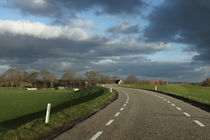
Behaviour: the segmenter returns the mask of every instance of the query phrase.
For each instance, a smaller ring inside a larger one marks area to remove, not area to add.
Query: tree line
[[[138,79],[135,75],[128,75],[124,80],[122,77],[116,76],[111,76],[99,73],[100,72],[92,71],[87,71],[84,76],[77,75],[76,71],[70,70],[65,73],[59,78],[53,73],[51,71],[47,70],[42,70],[38,72],[36,71],[27,72],[15,69],[16,68],[10,68],[1,75],[0,76],[0,87],[24,87],[45,88],[55,88],[60,86],[64,87],[73,88],[80,88],[88,86],[86,85],[107,84],[114,83],[118,80],[122,79],[124,84],[139,84],[148,85],[152,82],[148,81],[142,81]],[[196,85],[205,86],[210,86],[210,78],[208,78],[201,83],[197,83]],[[165,84],[165,83],[161,81],[161,83]]]
[[[92,71],[87,71],[83,77],[77,74],[75,71],[71,70],[65,73],[59,78],[49,70],[42,70],[39,72],[35,71],[27,72],[15,69],[16,68],[10,68],[1,75],[0,76],[0,87],[24,87],[45,88],[53,88],[57,87],[62,86],[70,88],[75,88],[75,87],[79,88],[84,87],[88,85],[105,84],[109,83],[113,83],[117,80],[122,79],[121,77],[115,76],[111,76],[99,73],[100,72]],[[140,81],[133,75],[131,75],[126,78],[125,82],[132,84],[137,83]]]
[[[206,86],[210,87],[210,78],[208,78],[201,83],[202,86]]]

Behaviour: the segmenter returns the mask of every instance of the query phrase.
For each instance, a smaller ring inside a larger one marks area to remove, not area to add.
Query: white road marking
[[[114,120],[109,120],[106,124],[106,125],[110,125]]]
[[[119,116],[120,112],[117,112],[115,115],[115,117]]]
[[[163,99],[163,97],[159,97],[162,99]]]
[[[170,103],[170,101],[166,101],[169,103]]]
[[[200,122],[201,121],[195,120],[193,121],[199,125],[199,126],[204,127],[206,126]]]
[[[92,136],[90,140],[96,140],[103,132],[104,131],[101,131],[97,132],[93,137]]]
[[[127,97],[127,101],[129,101],[129,96],[125,91],[121,90]]]
[[[167,101],[165,98],[164,101]]]
[[[182,113],[189,117],[191,116],[191,115],[185,112]]]
[[[126,105],[127,104],[122,105],[125,107]]]
[[[123,108],[120,109],[121,111],[125,109]]]
[[[175,106],[175,104],[170,104],[173,106]]]
[[[129,103],[127,102],[126,100],[125,104]]]
[[[175,107],[179,110],[183,110],[181,108],[177,107]]]

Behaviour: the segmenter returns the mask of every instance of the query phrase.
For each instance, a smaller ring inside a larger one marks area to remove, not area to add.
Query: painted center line
[[[127,104],[122,105],[125,107],[126,105]]]
[[[173,106],[175,106],[175,104],[170,104]]]
[[[120,109],[121,111],[125,109],[123,108]]]
[[[165,98],[164,101],[167,101]]]
[[[195,120],[193,121],[199,125],[199,126],[204,127],[206,126],[200,122],[201,121]]]
[[[120,112],[117,112],[115,115],[115,117],[119,116]]]
[[[189,117],[191,116],[191,115],[185,112],[182,113]]]
[[[106,125],[110,125],[114,120],[109,120],[106,124]]]
[[[104,131],[101,131],[97,132],[93,137],[92,136],[90,140],[96,140],[103,132]]]
[[[169,103],[170,103],[170,101],[166,101]]]
[[[177,107],[175,107],[179,110],[183,110],[181,108]]]
[[[127,102],[129,101],[129,96],[125,91],[121,90],[121,92],[122,92],[126,95],[127,99],[126,103]]]

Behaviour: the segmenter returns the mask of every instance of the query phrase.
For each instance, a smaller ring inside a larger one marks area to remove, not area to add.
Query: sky
[[[201,82],[210,76],[210,37],[210,1],[206,0],[121,0],[40,0],[0,0],[0,74],[12,67],[19,70],[30,71],[38,71],[47,69],[59,76],[68,71],[73,70],[82,75],[87,71],[93,70],[105,74],[112,76],[116,75],[125,77],[129,75],[136,75],[139,79],[144,80],[183,81],[184,82]]]

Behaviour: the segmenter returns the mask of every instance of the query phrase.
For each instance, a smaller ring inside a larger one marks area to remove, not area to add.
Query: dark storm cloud
[[[121,56],[131,54],[149,54],[154,53],[158,51],[161,51],[170,49],[170,46],[158,44],[148,44],[140,43],[136,41],[136,44],[132,46],[127,42],[117,43],[119,42],[108,43],[111,41],[107,38],[101,37],[96,36],[92,37],[87,40],[80,41],[76,41],[69,39],[58,38],[52,39],[43,39],[35,37],[24,35],[14,35],[9,33],[5,33],[7,34],[0,35],[0,41],[1,43],[0,48],[4,51],[0,51],[0,58],[6,58],[12,60],[14,59],[16,63],[25,63],[27,64],[36,61],[37,59],[50,58],[70,57],[71,55],[73,61],[74,58],[78,59],[83,58],[87,60],[97,59],[105,57],[114,56],[112,55]]]
[[[210,54],[210,38],[209,40],[210,32],[210,1],[208,0],[165,0],[159,7],[155,7],[153,11],[149,14],[149,26],[145,27],[144,34],[147,40],[148,41],[159,42],[157,41],[171,42],[175,42],[187,44],[190,46],[192,51],[197,51],[199,55],[195,56],[194,59],[196,61],[201,61],[209,64],[210,57],[209,52]]]
[[[205,71],[205,69],[199,69],[198,71],[198,65],[193,65],[190,63],[185,62],[181,63],[176,62],[154,62],[149,60],[142,56],[137,57],[131,56],[124,56],[126,57],[122,57],[117,61],[105,64],[101,63],[96,64],[93,68],[101,72],[112,74],[119,74],[117,75],[126,77],[128,75],[137,75],[142,80],[157,80],[174,81],[195,82],[199,82],[203,80],[207,77],[210,76],[210,72]],[[112,71],[110,71],[110,66],[112,69]]]
[[[68,16],[75,13],[85,11],[91,10],[95,8],[97,13],[100,14],[121,15],[135,15],[139,13],[140,9],[146,5],[142,0],[113,0],[29,0],[31,1],[25,0],[10,0],[10,4],[11,4],[16,8],[20,9],[24,14],[36,15],[43,16],[50,16],[61,17],[67,13]]]
[[[107,29],[107,32],[111,33],[115,33],[128,34],[139,33],[139,24],[133,25],[129,25],[129,23],[127,22],[118,22],[118,23]]]
[[[31,1],[25,0],[9,0],[8,6],[9,5],[11,7],[19,9],[23,14],[35,15],[42,16],[57,16],[61,15],[61,11],[60,7],[57,7],[56,5],[56,1],[51,1],[51,2],[48,0],[29,0]]]
[[[111,57],[116,57],[114,61],[118,61],[118,58],[129,55],[140,55],[151,54],[156,52],[169,50],[170,48],[169,44],[159,43],[148,43],[140,42],[136,39],[131,37],[121,41],[98,35],[93,35],[89,34],[79,27],[84,24],[78,24],[78,28],[74,25],[64,26],[56,26],[48,25],[40,23],[36,23],[27,21],[9,21],[11,20],[4,21],[0,20],[0,49],[3,51],[0,51],[0,65],[7,65],[18,68],[23,70],[30,69],[38,70],[43,69],[49,69],[57,73],[62,72],[68,71],[69,69],[73,69],[77,71],[83,72],[92,67],[97,66],[98,63],[105,61]],[[109,71],[112,71],[111,67]]]
[[[124,76],[131,74],[135,74],[144,79],[149,80],[185,81],[202,81],[206,75],[200,74],[206,70],[201,68],[198,70],[196,70],[196,66],[193,66],[188,63],[179,63],[153,62],[145,57],[144,54],[151,54],[159,51],[163,51],[169,49],[167,45],[163,44],[148,44],[140,43],[136,40],[131,38],[126,41],[119,43],[104,37],[96,36],[91,37],[85,40],[76,40],[61,38],[60,37],[48,39],[39,38],[39,36],[35,37],[30,35],[16,35],[13,33],[5,33],[0,35],[0,43],[1,41],[0,49],[3,51],[0,51],[0,65],[8,65],[12,67],[23,70],[37,70],[48,69],[50,70],[59,76],[65,72],[71,69],[75,70],[79,73],[89,70],[93,70],[98,71],[102,73]]]

